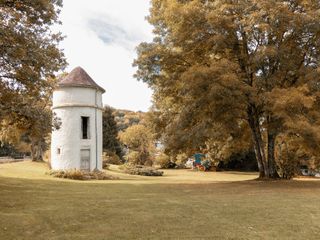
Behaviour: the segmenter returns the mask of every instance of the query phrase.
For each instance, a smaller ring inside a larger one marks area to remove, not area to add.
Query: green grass
[[[173,171],[165,171],[168,177],[152,178],[128,176],[113,172],[124,180],[108,181],[93,181],[83,182],[53,178],[42,173],[46,170],[43,165],[31,163],[0,164],[0,239],[105,239],[290,239],[318,239],[320,235],[320,181],[290,181],[262,182],[249,180],[239,181],[248,178],[252,178],[256,175],[233,173],[220,173],[202,173],[183,170]],[[228,182],[228,178],[241,180]],[[183,178],[183,175],[190,176],[191,179]],[[196,183],[197,173],[200,183]]]

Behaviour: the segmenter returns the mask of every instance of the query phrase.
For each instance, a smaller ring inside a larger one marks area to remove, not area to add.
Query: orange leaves
[[[319,120],[315,101],[320,94],[320,86],[318,82],[320,73],[317,69],[320,61],[319,49],[320,23],[315,17],[320,13],[320,4],[315,1],[288,1],[268,0],[232,1],[226,0],[204,1],[168,1],[152,0],[153,6],[150,18],[156,27],[159,41],[153,41],[152,55],[146,46],[145,51],[150,57],[146,59],[143,53],[138,58],[139,74],[144,73],[144,78],[152,80],[152,86],[155,91],[155,106],[157,106],[158,114],[166,119],[162,129],[164,135],[181,147],[193,147],[203,144],[218,131],[236,134],[240,123],[246,122],[246,128],[249,124],[254,133],[265,135],[269,131],[276,135],[283,132],[296,131],[298,121],[303,128],[309,125],[311,133],[317,127]],[[260,136],[262,142],[260,146],[268,146],[264,136]],[[246,135],[247,141],[251,143],[251,137]],[[151,57],[157,55],[158,59]],[[169,98],[170,105],[166,102]],[[219,124],[219,128],[214,127]]]
[[[297,115],[302,114],[306,111],[312,108],[316,100],[314,96],[308,95],[309,91],[306,85],[299,87],[294,87],[282,89],[278,88],[273,89],[270,93],[265,94],[267,98],[268,104],[271,108],[272,112],[280,116],[284,114],[289,117],[293,117]]]

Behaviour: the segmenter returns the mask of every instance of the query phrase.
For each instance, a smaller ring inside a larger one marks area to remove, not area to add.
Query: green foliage
[[[5,156],[9,156],[16,153],[17,152],[15,148],[13,148],[15,147],[7,143],[2,143],[0,140],[0,157]]]
[[[122,148],[118,138],[118,127],[113,114],[115,110],[110,107],[105,107],[103,111],[103,150],[108,152],[110,153],[114,153],[118,155],[118,157],[122,158],[123,157]]]

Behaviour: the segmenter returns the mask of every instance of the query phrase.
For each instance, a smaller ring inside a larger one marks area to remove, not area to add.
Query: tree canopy
[[[126,156],[128,162],[130,163],[144,165],[152,165],[152,161],[151,156],[154,151],[154,147],[153,136],[148,127],[144,125],[140,124],[136,124],[129,127],[124,131],[119,133],[119,137],[122,143],[128,148],[128,152]]]
[[[135,77],[145,82],[154,90],[154,126],[167,147],[176,150],[189,148],[194,149],[205,146],[207,142],[234,142],[244,148],[253,147],[255,152],[261,178],[278,177],[275,155],[275,147],[280,135],[296,139],[302,143],[305,150],[313,154],[319,151],[319,86],[320,5],[320,1],[286,0],[250,0],[246,1],[226,0],[152,0],[149,21],[154,27],[155,39],[150,43],[141,43],[138,49],[138,56],[133,65],[138,67]]]
[[[61,70],[66,64],[63,54],[58,47],[58,43],[63,39],[60,33],[53,33],[50,28],[53,24],[58,23],[58,15],[62,0],[27,1],[11,0],[4,0],[0,2],[0,54],[1,102],[1,114],[13,112],[15,105],[15,97],[28,95],[35,97],[39,96],[46,89],[51,87],[46,80],[54,76],[55,72]]]
[[[36,141],[35,145],[39,145],[39,139],[43,140],[53,127],[52,118],[50,107],[51,93],[54,86],[54,79],[57,72],[64,69],[66,62],[63,54],[58,45],[63,38],[60,33],[56,33],[52,31],[52,26],[59,23],[58,16],[62,4],[62,0],[20,1],[22,0],[1,0],[0,5],[0,110],[1,133],[2,138],[7,138],[15,134],[22,134],[29,136],[30,141]]]

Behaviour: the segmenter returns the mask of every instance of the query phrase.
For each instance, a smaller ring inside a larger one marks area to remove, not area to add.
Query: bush
[[[279,173],[281,178],[286,179],[291,179],[300,172],[299,166],[299,162],[295,156],[294,154],[289,154],[289,156],[288,157],[284,157],[280,159],[278,159]]]
[[[126,162],[132,165],[146,165],[151,166],[153,163],[148,152],[131,151],[125,156]]]
[[[123,164],[123,163],[118,155],[112,152],[105,152],[103,158],[103,165],[110,164],[119,165]]]
[[[125,165],[123,168],[124,172],[133,175],[151,176],[161,176],[163,175],[163,171],[160,171],[152,167],[148,167],[139,165]]]
[[[129,151],[125,157],[129,163],[139,165],[152,165],[152,161],[151,157],[154,151],[154,147],[153,136],[149,128],[141,124],[137,124],[139,125],[134,125],[128,128],[123,132],[119,133],[119,137],[122,143],[128,147]]]
[[[240,152],[232,154],[228,158],[223,161],[220,161],[217,166],[217,170],[229,170],[248,171],[258,171],[258,168],[257,161],[255,157],[255,153],[252,151],[242,151],[244,152]]]
[[[103,160],[102,163],[102,168],[105,169],[109,169],[110,165],[107,161]]]
[[[140,162],[140,155],[138,151],[130,151],[125,157],[127,163],[134,164],[139,164]]]
[[[167,155],[163,153],[161,153],[157,156],[156,157],[156,164],[160,165],[160,167],[165,169],[170,167],[169,166],[169,165],[171,161],[170,162],[170,157]]]
[[[180,166],[181,165],[186,165],[184,164],[188,161],[188,157],[187,154],[183,153],[179,154],[176,156],[176,164]]]
[[[53,170],[47,173],[47,174],[51,175],[51,176],[59,178],[64,178],[76,180],[94,180],[92,179],[101,180],[111,180],[118,179],[118,178],[107,174],[104,172],[100,171],[96,171],[90,172],[78,170],[57,170],[55,171]]]

